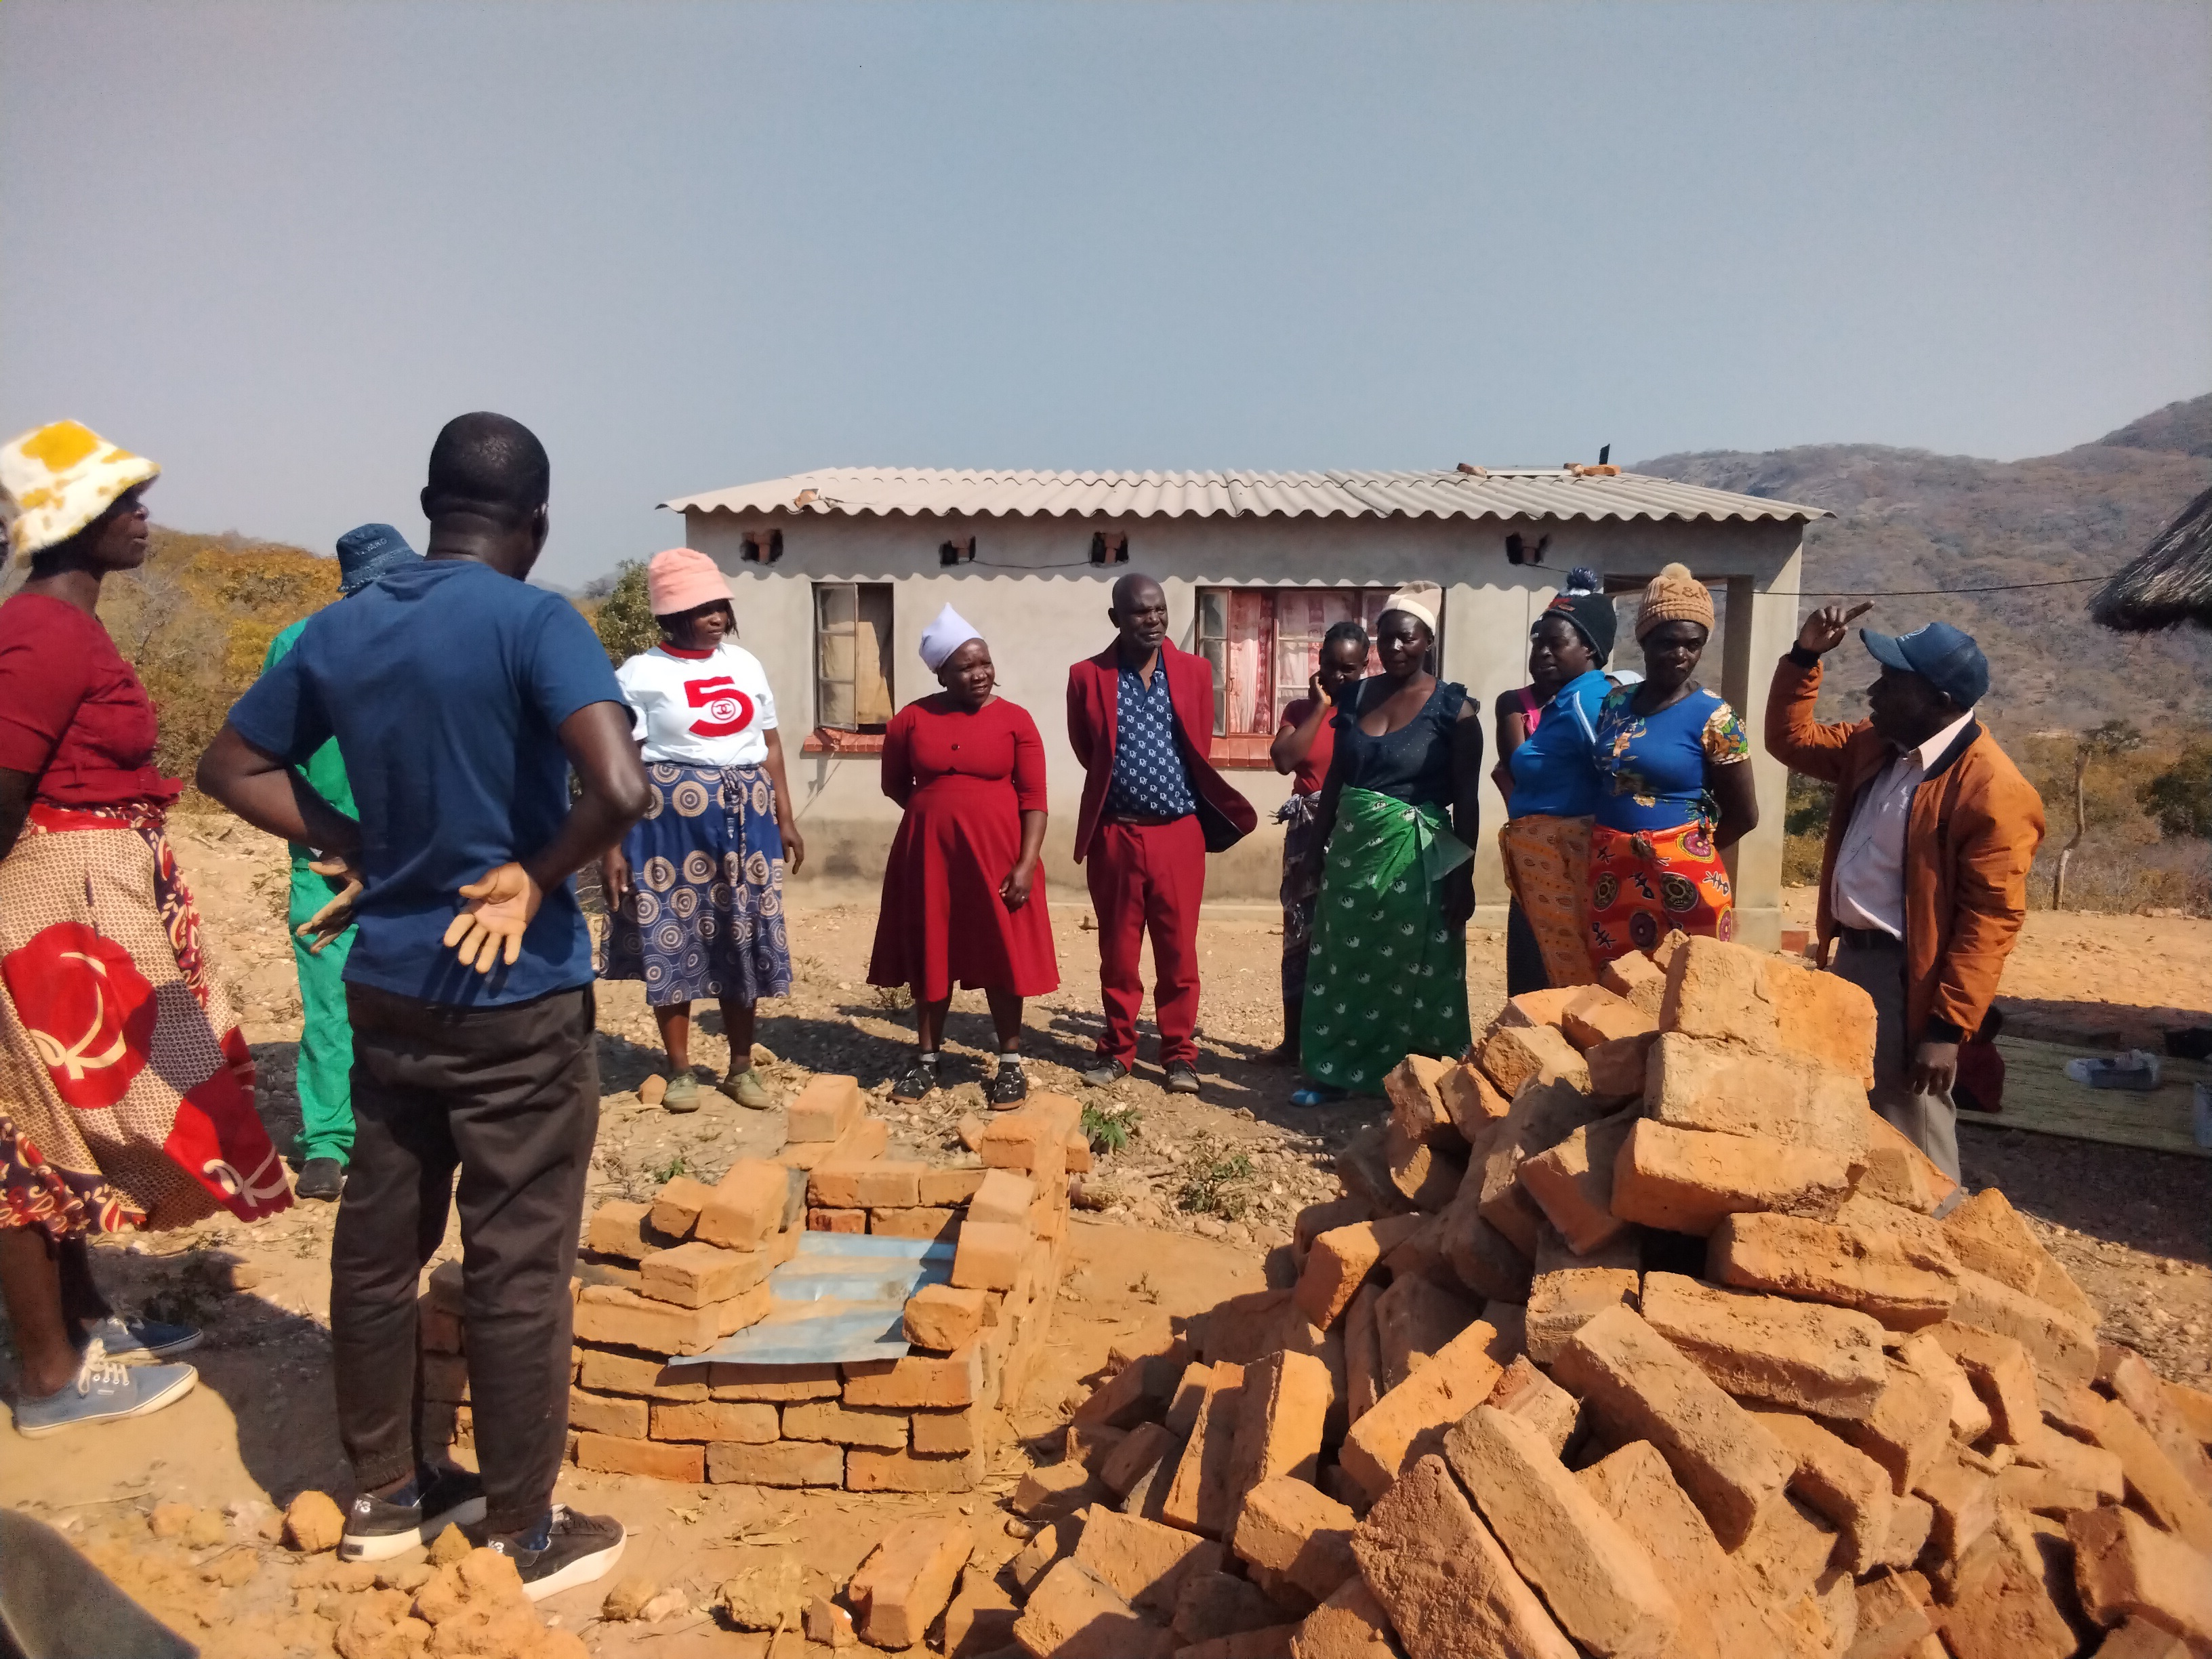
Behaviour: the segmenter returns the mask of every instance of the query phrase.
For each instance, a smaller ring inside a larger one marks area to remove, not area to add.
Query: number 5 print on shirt
[[[700,737],[726,737],[741,732],[751,723],[755,710],[751,700],[736,687],[729,676],[724,675],[703,680],[685,682],[685,692],[690,707],[706,710],[706,717],[693,723],[689,730]]]

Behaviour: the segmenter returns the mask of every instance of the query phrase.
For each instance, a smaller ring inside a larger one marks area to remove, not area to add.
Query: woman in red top
[[[1307,696],[1286,706],[1269,755],[1277,772],[1294,776],[1292,793],[1275,816],[1285,826],[1280,896],[1283,915],[1282,993],[1285,1034],[1284,1042],[1260,1057],[1267,1064],[1296,1064],[1300,1052],[1301,1022],[1317,888],[1310,860],[1320,794],[1335,749],[1334,700],[1339,689],[1365,674],[1370,648],[1364,628],[1354,620],[1334,623],[1324,635]]]
[[[882,787],[905,811],[888,859],[869,977],[874,986],[909,986],[917,1006],[920,1048],[915,1062],[894,1086],[894,1100],[920,1102],[939,1087],[939,1053],[953,986],[985,990],[998,1042],[999,1064],[986,1092],[992,1107],[1012,1107],[1028,1094],[1019,1054],[1024,998],[1055,991],[1060,980],[1039,870],[1046,823],[1046,762],[1038,731],[1026,710],[994,694],[996,675],[987,643],[947,605],[923,637],[922,655],[945,690],[901,709],[887,727],[882,755]]]
[[[159,469],[67,421],[27,433],[0,449],[0,508],[14,557],[30,565],[29,581],[0,609],[0,1277],[21,1361],[15,1428],[27,1436],[156,1411],[191,1390],[197,1376],[191,1365],[114,1364],[172,1355],[198,1345],[198,1331],[113,1314],[92,1285],[84,1240],[93,1232],[188,1224],[221,1209],[249,1222],[289,1206],[289,1183],[253,1108],[253,1063],[228,996],[204,961],[195,912],[162,830],[165,811],[182,788],[155,767],[155,710],[95,614],[103,577],[145,562],[149,519],[140,497]]]

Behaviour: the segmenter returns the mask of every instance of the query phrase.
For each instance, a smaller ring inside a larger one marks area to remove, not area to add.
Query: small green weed
[[[1255,1174],[1249,1156],[1241,1152],[1231,1152],[1224,1144],[1201,1136],[1193,1144],[1184,1170],[1184,1180],[1176,1197],[1179,1208],[1188,1213],[1211,1214],[1227,1221],[1242,1218],[1251,1199],[1247,1186]]]
[[[691,1168],[684,1153],[679,1152],[661,1166],[647,1166],[645,1172],[647,1178],[656,1186],[663,1185],[678,1176],[690,1173]]]
[[[1094,1153],[1112,1153],[1125,1151],[1133,1137],[1139,1133],[1142,1114],[1133,1105],[1102,1109],[1094,1104],[1084,1105],[1079,1126]]]

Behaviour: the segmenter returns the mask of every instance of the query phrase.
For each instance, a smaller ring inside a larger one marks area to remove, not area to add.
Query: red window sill
[[[884,734],[816,727],[802,744],[801,754],[844,756],[879,755],[884,746]]]

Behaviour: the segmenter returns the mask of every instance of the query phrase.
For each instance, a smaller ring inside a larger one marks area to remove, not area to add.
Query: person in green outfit
[[[295,1156],[298,1197],[333,1202],[342,1195],[354,1137],[350,1085],[354,1047],[343,976],[356,931],[354,925],[316,942],[301,936],[342,896],[341,878],[324,872],[314,848],[293,843],[288,916],[300,984],[303,1025],[297,1054],[296,1082],[303,1125]],[[337,542],[341,600],[420,557],[392,526],[372,522],[348,532]],[[326,741],[299,770],[307,785],[349,817],[358,815],[337,743]],[[264,674],[289,651],[307,625],[305,617],[282,630],[272,641],[263,667]]]

